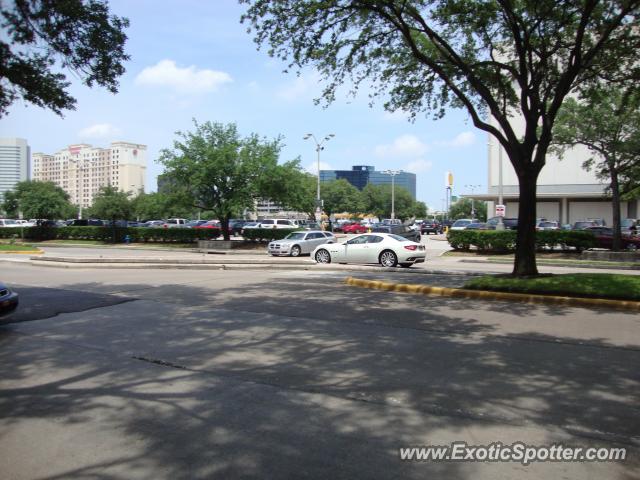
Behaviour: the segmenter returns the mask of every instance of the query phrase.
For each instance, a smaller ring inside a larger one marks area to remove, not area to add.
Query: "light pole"
[[[498,172],[499,180],[498,178],[499,184],[499,205],[503,205],[503,180],[502,157],[502,145],[498,141]],[[496,226],[496,230],[504,230],[503,215],[498,216],[498,222]]]
[[[465,188],[467,188],[471,189],[471,219],[473,220],[475,217],[474,200],[473,196],[475,188],[479,188],[482,186],[480,185],[465,185]]]
[[[304,141],[312,138],[316,146],[317,158],[317,186],[316,209],[316,221],[319,222],[321,221],[322,209],[322,204],[320,194],[320,153],[324,148],[324,144],[336,135],[332,133],[327,135],[319,143],[313,133],[309,133],[303,136]]]
[[[394,220],[395,218],[395,196],[394,179],[397,174],[403,173],[403,170],[386,170],[381,173],[387,174],[391,176],[392,193],[391,200],[391,219]]]

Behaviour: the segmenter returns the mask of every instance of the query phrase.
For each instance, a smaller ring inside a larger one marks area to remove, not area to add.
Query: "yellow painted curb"
[[[624,300],[598,299],[549,295],[528,294],[475,290],[408,284],[404,284],[354,278],[349,276],[345,281],[346,284],[359,287],[391,291],[429,295],[436,295],[460,298],[472,298],[488,300],[502,300],[523,302],[527,303],[556,304],[575,306],[588,306],[618,308],[632,310],[640,310],[640,302],[636,301]]]
[[[34,250],[32,251],[0,251],[0,254],[20,254],[35,255],[39,255],[44,253],[43,251],[39,250]]]

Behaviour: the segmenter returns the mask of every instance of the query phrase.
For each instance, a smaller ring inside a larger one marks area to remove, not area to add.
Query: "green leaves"
[[[125,220],[130,218],[132,210],[132,203],[127,192],[119,191],[114,187],[111,186],[101,187],[100,193],[94,198],[94,202],[90,209],[90,215],[97,218],[113,220]]]
[[[22,213],[23,217],[39,219],[53,219],[66,218],[73,215],[74,207],[70,204],[68,194],[61,188],[57,186],[52,182],[25,181],[19,183],[15,186],[14,190],[6,193],[3,208],[7,213],[13,216],[18,216],[18,211]]]
[[[61,115],[63,109],[74,109],[76,100],[65,91],[70,84],[63,73],[55,73],[51,71],[58,64],[64,69],[69,69],[89,87],[97,84],[116,94],[118,85],[117,79],[125,72],[124,64],[130,57],[124,53],[124,45],[127,38],[123,31],[130,25],[126,18],[110,15],[107,3],[101,0],[84,1],[78,0],[15,0],[0,3],[0,20],[4,34],[0,46],[0,77],[3,81],[3,87],[0,91],[0,118],[14,101],[20,98]]]

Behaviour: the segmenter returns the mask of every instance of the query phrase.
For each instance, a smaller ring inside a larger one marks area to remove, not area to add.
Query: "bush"
[[[479,252],[503,253],[515,251],[517,231],[511,230],[505,230],[501,231],[489,230],[450,230],[446,236],[450,244],[455,250],[469,251],[473,245]],[[565,250],[570,247],[580,251],[589,248],[593,248],[596,244],[595,237],[592,232],[585,231],[557,230],[536,231],[536,246],[537,250],[561,248]]]
[[[25,240],[39,241],[59,239],[72,240],[91,240],[107,242],[113,241],[114,227],[75,226],[73,227],[26,227],[22,229],[16,228],[0,228],[0,238],[11,238],[15,235],[22,235]],[[205,240],[216,239],[220,234],[218,230],[210,229],[198,229],[176,228],[171,229],[138,227],[134,228],[115,227],[116,242],[123,242],[128,234],[131,242],[166,242],[193,243],[200,239]]]
[[[282,239],[292,232],[300,230],[301,229],[286,229],[264,228],[244,229],[242,235],[245,240],[269,241]]]

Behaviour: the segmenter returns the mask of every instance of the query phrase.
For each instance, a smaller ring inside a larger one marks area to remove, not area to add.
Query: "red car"
[[[368,228],[362,225],[354,223],[354,224],[347,225],[343,227],[342,231],[345,233],[360,234],[368,232]]]
[[[209,221],[205,223],[198,226],[193,227],[193,228],[198,229],[217,229],[219,232],[221,229],[220,223],[217,221]]]
[[[613,229],[608,227],[597,226],[585,228],[585,231],[590,231],[595,235],[597,248],[602,248],[611,249],[613,244]],[[621,249],[636,250],[640,247],[640,237],[621,236]]]

